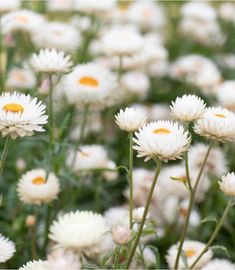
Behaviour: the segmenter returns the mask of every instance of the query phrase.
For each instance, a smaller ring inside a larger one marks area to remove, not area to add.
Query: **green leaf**
[[[116,250],[114,250],[107,252],[102,258],[100,264],[102,268],[103,268],[111,256],[114,255],[115,251]]]
[[[215,246],[211,246],[210,249],[212,249],[214,251],[219,250],[223,252],[225,254],[226,254],[227,257],[231,258],[231,257],[226,247],[225,247],[221,245],[213,245]]]
[[[218,221],[217,218],[213,216],[209,216],[201,220],[200,224],[206,223],[209,222],[215,222],[217,225]]]
[[[148,245],[149,248],[154,252],[155,256],[155,267],[156,269],[160,269],[161,260],[160,258],[160,254],[158,248],[152,245]]]

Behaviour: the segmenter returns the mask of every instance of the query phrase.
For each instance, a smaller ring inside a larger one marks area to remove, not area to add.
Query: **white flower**
[[[11,32],[20,31],[24,31],[28,32],[32,34],[38,31],[38,29],[42,28],[45,22],[44,17],[39,14],[30,10],[24,10],[14,11],[7,14],[3,16],[1,22],[2,26],[2,32],[5,34]]]
[[[221,149],[217,147],[213,147],[215,148],[211,149],[210,153],[207,159],[204,170],[205,172],[215,176],[220,177],[221,175],[227,171],[227,161],[225,155]],[[201,143],[198,143],[189,148],[188,157],[189,166],[192,170],[196,170],[196,171],[200,170],[201,167],[203,163],[203,160],[206,154],[208,147],[209,146]]]
[[[74,4],[75,4],[75,0],[68,0],[70,1],[62,0],[49,0],[46,2],[47,8],[48,10],[54,12],[68,12],[72,10],[73,10]]]
[[[187,260],[189,266],[192,265],[197,258],[205,247],[204,243],[198,241],[186,240],[183,245],[183,250]],[[176,257],[178,250],[178,244],[173,245],[169,248],[166,258],[168,265],[170,269],[174,269],[174,265],[176,258]],[[195,269],[201,268],[203,266],[212,258],[213,254],[211,250],[208,250],[201,258],[197,263],[195,266]],[[179,269],[187,269],[189,268],[185,265],[181,254],[181,257],[179,261]]]
[[[211,107],[207,109],[206,110],[203,116],[203,117],[195,122],[194,129],[195,133],[208,138],[220,141],[231,141],[235,139],[235,114],[232,112],[224,108],[218,107]]]
[[[185,131],[183,127],[178,124],[171,121],[158,121],[156,122],[152,122],[139,129],[139,131],[135,133],[136,137],[133,141],[137,144],[133,148],[138,151],[137,157],[145,157],[145,161],[146,161],[152,158],[157,158],[166,161],[171,160],[180,159],[185,151],[186,151],[188,147],[190,142],[190,138],[187,131]]]
[[[131,240],[131,232],[129,228],[125,226],[117,225],[112,228],[112,232],[113,240],[116,244],[121,245],[123,245],[127,243]]]
[[[81,262],[79,256],[71,250],[68,250],[60,248],[54,248],[49,254],[47,257],[48,257],[48,265],[50,268],[50,270],[60,270],[64,269],[79,270],[81,269]]]
[[[78,11],[88,14],[100,15],[102,16],[109,12],[115,7],[115,0],[103,0],[99,1],[89,0],[77,0],[75,4],[75,9]]]
[[[235,268],[235,264],[234,264],[231,262],[227,260],[223,259],[215,259],[213,260],[212,260],[206,264],[206,265],[201,268],[201,270],[234,270]]]
[[[45,111],[45,105],[43,105],[41,101],[38,102],[37,98],[31,98],[30,95],[26,95],[15,92],[12,94],[5,92],[0,97],[0,131],[2,134],[2,136],[10,135],[14,140],[18,136],[22,137],[27,136],[32,136],[35,131],[40,132],[44,131],[42,125],[47,123],[48,116],[44,115]]]
[[[234,172],[230,173],[225,174],[227,175],[222,176],[221,181],[218,182],[221,190],[226,194],[230,196],[235,196],[235,176]]]
[[[9,0],[7,1],[0,1],[0,14],[3,13],[9,12],[15,10],[19,8],[21,3],[21,0]]]
[[[141,48],[143,44],[143,39],[139,33],[135,30],[133,28],[127,27],[117,28],[119,27],[115,27],[108,30],[107,30],[102,39],[103,49],[106,54],[114,55],[119,56],[127,56],[132,55],[141,51]]]
[[[224,107],[235,112],[235,80],[227,80],[229,81],[225,81],[219,85],[216,93],[219,104]]]
[[[0,263],[2,263],[7,261],[12,257],[15,252],[15,244],[7,238],[0,234]]]
[[[51,73],[55,73],[59,74],[60,73],[64,73],[68,72],[73,64],[71,61],[71,57],[69,55],[65,56],[63,51],[58,51],[58,52],[54,49],[51,50],[47,49],[45,50],[40,50],[39,54],[33,54],[32,58],[31,59],[31,65],[34,70],[38,72]]]
[[[56,198],[59,192],[60,187],[59,186],[59,181],[57,177],[52,173],[49,173],[47,180],[46,177],[46,171],[42,169],[34,169],[25,173],[20,179],[17,186],[17,190],[20,198],[22,202],[30,204],[37,204],[46,203],[50,202]]]
[[[37,260],[32,260],[34,261],[30,261],[26,263],[26,264],[19,268],[19,270],[51,270],[48,265],[48,262],[47,261]]]
[[[219,15],[222,20],[228,21],[234,23],[235,21],[235,7],[234,3],[230,2],[224,2],[226,3],[222,3],[219,8]]]
[[[65,92],[68,102],[72,104],[77,104],[83,106],[86,104],[100,108],[103,108],[112,105],[116,100],[118,96],[116,86],[116,80],[113,74],[107,69],[101,66],[91,63],[76,66],[72,72],[66,76],[65,80],[66,92]]]
[[[130,107],[123,110],[121,109],[118,114],[115,115],[116,122],[120,129],[130,132],[132,132],[138,129],[144,125],[146,121],[146,114],[141,110],[137,108],[137,109]]]
[[[39,48],[49,48],[53,49],[54,48],[58,50],[61,50],[65,52],[71,52],[75,51],[78,47],[81,39],[79,31],[71,25],[59,22],[49,22],[39,27],[32,37],[34,44]]]
[[[188,122],[196,120],[200,118],[203,114],[206,106],[204,102],[200,97],[193,95],[184,95],[181,97],[177,97],[170,107],[173,115],[175,118],[179,120]]]
[[[6,88],[9,89],[23,89],[34,88],[36,84],[36,79],[35,74],[29,69],[23,68],[14,68],[10,70],[7,76],[6,84]]]
[[[61,247],[74,249],[82,251],[91,249],[92,247],[97,245],[101,242],[102,238],[106,232],[107,228],[105,223],[105,219],[99,214],[94,213],[89,211],[78,211],[74,212],[70,212],[58,218],[58,221],[54,221],[50,228],[49,238],[59,244]]]
[[[108,226],[112,227],[120,225],[121,226],[128,227],[129,225],[129,212],[126,208],[122,207],[112,207],[106,211],[104,215],[106,222]]]

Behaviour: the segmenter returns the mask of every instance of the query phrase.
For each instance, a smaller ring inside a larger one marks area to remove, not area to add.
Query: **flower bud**
[[[121,245],[125,244],[129,242],[131,238],[131,230],[130,232],[129,228],[122,226],[119,225],[115,227],[112,230],[112,232],[113,240],[116,244]]]
[[[34,215],[28,215],[26,218],[25,223],[27,227],[34,227],[36,222],[36,219]]]

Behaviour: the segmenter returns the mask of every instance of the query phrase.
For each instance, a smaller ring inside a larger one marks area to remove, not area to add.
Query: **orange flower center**
[[[221,118],[226,118],[226,116],[222,114],[214,114],[214,116]]]
[[[3,106],[3,110],[7,111],[5,112],[20,113],[18,112],[23,113],[24,109],[20,104],[14,103],[10,103],[8,104],[7,104]]]
[[[13,73],[13,77],[17,80],[24,83],[25,81],[26,83],[26,78],[25,77],[22,73],[18,72],[14,72],[16,73]]]
[[[32,180],[33,185],[34,184],[37,185],[41,185],[46,183],[46,181],[44,177],[39,176],[35,178]]]
[[[80,152],[80,154],[82,157],[86,157],[90,156],[90,154],[85,152]]]
[[[191,257],[195,255],[196,253],[194,250],[190,249],[186,250],[185,249],[185,253],[187,257]]]
[[[28,18],[24,16],[19,16],[16,18],[19,22],[26,23],[28,22]]]
[[[85,86],[96,87],[99,85],[98,81],[94,78],[93,77],[85,76],[79,79],[79,84],[81,84]]]
[[[169,134],[172,132],[168,129],[164,128],[158,128],[160,129],[155,129],[153,132],[153,133],[158,134],[162,134],[167,135],[165,134]]]

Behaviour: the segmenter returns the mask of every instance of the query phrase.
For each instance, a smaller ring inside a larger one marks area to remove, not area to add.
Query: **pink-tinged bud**
[[[129,228],[123,226],[117,225],[119,226],[114,227],[112,230],[113,241],[117,244],[119,245],[123,245],[129,242],[131,238],[131,230],[130,232]]]
[[[49,92],[49,88],[50,84],[49,83],[49,79],[48,78],[44,79],[41,83],[41,84],[39,88],[39,93],[43,95],[47,95]]]
[[[27,227],[34,227],[36,223],[36,219],[34,215],[28,215],[26,218],[25,223]]]
[[[16,166],[17,170],[21,172],[25,170],[26,166],[26,163],[24,159],[22,158],[18,158],[16,161]]]

